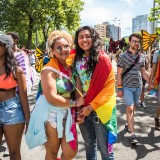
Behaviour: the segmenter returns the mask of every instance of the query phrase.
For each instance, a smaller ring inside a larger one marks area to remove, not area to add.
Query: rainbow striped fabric
[[[155,76],[154,83],[154,88],[156,91],[157,93],[158,91],[158,85],[160,81],[160,51],[159,49],[158,60]]]

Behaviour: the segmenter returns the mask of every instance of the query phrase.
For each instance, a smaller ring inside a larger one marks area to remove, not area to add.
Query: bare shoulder
[[[54,79],[58,77],[58,74],[49,69],[45,69],[47,70],[43,70],[41,73],[41,77],[45,79],[46,78],[49,76],[53,77]]]

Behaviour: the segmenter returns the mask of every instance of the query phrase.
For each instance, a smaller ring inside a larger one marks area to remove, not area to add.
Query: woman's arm
[[[27,92],[26,79],[23,71],[19,66],[16,71],[16,75],[18,86],[19,92],[19,96],[21,101],[22,107],[24,114],[26,123],[28,123],[30,118],[30,113],[28,101],[27,94]]]
[[[141,72],[142,76],[148,83],[149,85],[149,77],[146,71],[145,67],[141,67]]]
[[[75,79],[76,81],[76,88],[83,94],[82,84],[80,79],[77,75]],[[75,92],[76,96],[75,94],[76,98],[78,98],[80,97],[80,95],[77,91]]]
[[[152,68],[149,80],[149,88],[148,86],[149,90],[154,88],[153,84],[153,80],[155,75],[156,69],[156,63],[153,63],[152,66]]]

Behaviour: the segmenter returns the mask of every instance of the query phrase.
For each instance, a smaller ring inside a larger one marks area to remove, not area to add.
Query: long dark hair
[[[91,34],[92,42],[92,46],[90,50],[90,54],[89,59],[87,63],[87,72],[88,74],[93,73],[95,68],[98,61],[98,56],[99,52],[102,48],[102,41],[95,29],[89,26],[82,26],[84,27],[80,27],[76,32],[75,36],[75,40],[74,43],[75,41],[76,54],[74,64],[74,69],[76,66],[76,62],[77,60],[81,60],[83,56],[84,52],[85,51],[81,49],[78,43],[78,37],[80,32],[84,30],[89,30],[90,34]]]
[[[4,67],[5,67],[6,75],[5,79],[12,73],[15,79],[16,79],[15,71],[16,71],[18,65],[15,58],[14,57],[14,53],[11,47],[6,46],[5,51],[5,55],[4,53],[5,58]]]

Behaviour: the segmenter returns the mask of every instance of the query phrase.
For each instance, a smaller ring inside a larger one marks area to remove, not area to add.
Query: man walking
[[[129,36],[129,49],[127,50],[122,54],[120,56],[117,63],[117,82],[118,96],[122,98],[123,95],[126,107],[126,114],[127,124],[125,125],[125,129],[131,133],[131,142],[132,144],[136,144],[138,142],[135,134],[134,127],[134,114],[135,108],[138,104],[140,95],[141,95],[142,85],[142,77],[148,82],[149,82],[149,78],[146,72],[145,67],[145,60],[144,55],[139,54],[138,51],[140,49],[140,45],[141,37],[139,34],[133,34]]]

